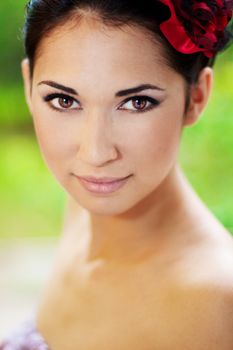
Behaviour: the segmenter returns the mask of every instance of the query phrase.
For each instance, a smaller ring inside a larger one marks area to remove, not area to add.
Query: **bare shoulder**
[[[183,240],[178,242],[177,246],[173,247],[173,251],[175,251],[175,264],[172,264],[172,272],[177,280],[193,285],[204,282],[204,284],[210,281],[210,283],[219,284],[226,287],[233,284],[233,235],[215,219],[211,221],[212,220],[203,220],[205,224],[194,223],[190,224],[191,228],[188,232],[186,232]]]
[[[169,338],[169,345],[174,350],[182,349],[191,350],[202,350],[206,349],[215,350],[233,350],[233,238],[227,236],[224,238],[216,236],[216,239],[208,241],[208,244],[203,242],[198,246],[188,250],[181,263],[176,265],[175,272],[175,282],[167,295],[165,303],[171,322],[171,335]]]
[[[201,283],[190,285],[185,285],[177,287],[165,298],[166,306],[166,315],[165,319],[162,318],[167,330],[166,336],[163,340],[166,349],[181,350],[179,349],[192,350],[233,350],[233,290],[232,285],[224,286],[217,285],[216,283],[205,283]]]

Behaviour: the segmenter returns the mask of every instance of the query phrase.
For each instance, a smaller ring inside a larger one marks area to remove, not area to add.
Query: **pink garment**
[[[20,327],[9,335],[0,346],[0,350],[50,350],[48,346],[42,336],[38,331],[36,328],[35,322],[31,320],[30,321],[24,322],[21,327]]]

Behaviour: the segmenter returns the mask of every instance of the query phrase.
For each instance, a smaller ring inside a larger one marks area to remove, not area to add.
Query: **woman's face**
[[[120,214],[130,209],[147,197],[152,195],[169,174],[175,164],[184,120],[185,92],[184,79],[167,65],[163,59],[161,48],[150,40],[140,28],[109,29],[96,22],[84,21],[76,26],[65,25],[42,41],[34,69],[31,94],[28,99],[41,151],[48,166],[65,190],[82,206],[94,213],[113,215]],[[131,175],[123,187],[110,193],[94,193],[85,189],[76,176],[111,177],[121,178]],[[149,84],[155,86],[136,92],[130,92],[126,90]]]

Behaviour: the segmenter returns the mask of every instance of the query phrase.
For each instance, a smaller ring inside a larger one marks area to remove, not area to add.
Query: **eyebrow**
[[[162,91],[164,91],[166,90],[155,85],[149,84],[143,84],[138,86],[124,90],[118,91],[115,95],[115,97],[120,97],[139,92],[150,89]],[[75,89],[68,87],[65,86],[52,81],[43,81],[39,83],[38,86],[44,84],[55,88],[74,95],[79,95],[77,91]]]
[[[68,87],[65,86],[52,81],[43,81],[37,84],[39,85],[37,86],[45,84],[46,85],[50,86],[63,91],[69,93],[69,94],[78,95],[78,92],[72,88]]]
[[[116,93],[115,96],[118,97],[126,96],[127,95],[140,92],[146,90],[150,89],[162,91],[165,91],[165,89],[163,89],[155,85],[149,84],[142,84],[142,85],[124,90],[122,90]]]

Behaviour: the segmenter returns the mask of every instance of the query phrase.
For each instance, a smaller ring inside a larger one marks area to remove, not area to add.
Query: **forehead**
[[[34,76],[41,79],[50,77],[64,81],[68,79],[72,84],[78,78],[80,82],[90,78],[92,82],[98,84],[105,78],[109,80],[134,78],[136,80],[149,79],[153,76],[159,80],[164,79],[166,75],[177,74],[167,65],[162,45],[155,40],[149,32],[140,27],[134,26],[106,27],[99,21],[87,19],[77,23],[66,23],[56,28],[46,37],[41,41],[35,63]]]

